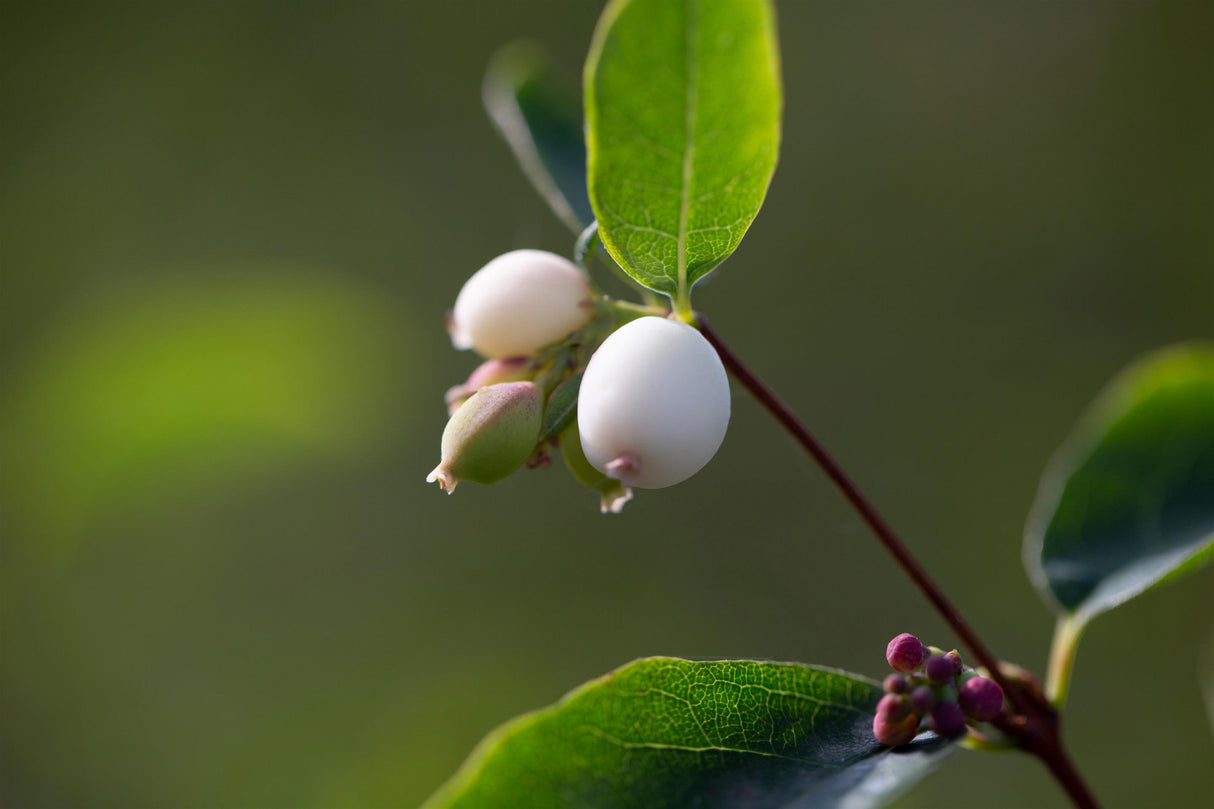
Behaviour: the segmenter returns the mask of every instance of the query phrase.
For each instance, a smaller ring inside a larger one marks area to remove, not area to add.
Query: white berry
[[[697,329],[683,323],[652,316],[630,321],[608,337],[592,356],[581,383],[578,402],[578,426],[585,456],[596,469],[634,488],[661,488],[679,483],[697,472],[713,457],[725,436],[730,414],[730,395],[727,377],[719,356]]]
[[[504,358],[534,355],[539,349],[562,339],[588,322],[593,317],[592,292],[583,274],[572,262],[555,254],[538,250],[517,250],[496,257],[467,280],[457,297],[450,327],[453,342],[458,349],[472,348],[487,358]]]

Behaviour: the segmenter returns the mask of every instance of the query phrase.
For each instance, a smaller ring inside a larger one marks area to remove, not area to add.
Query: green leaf
[[[549,397],[546,408],[542,427],[538,443],[542,443],[560,435],[575,417],[579,391],[583,373],[577,373],[559,384]]]
[[[490,62],[483,88],[483,100],[490,117],[513,151],[525,174],[563,222],[576,233],[583,231],[594,219],[588,197],[586,181],[586,155],[580,111],[575,93],[566,89],[555,73],[548,57],[538,45],[528,42],[516,42],[502,48]]]
[[[681,313],[689,311],[690,287],[734,252],[762,203],[778,156],[781,97],[774,12],[768,0],[614,0],[603,13],[594,36],[585,72],[589,191],[603,244],[618,263],[643,285],[670,296]]]
[[[525,806],[534,809],[577,807],[662,809],[666,807],[785,807],[790,805],[858,809],[884,804],[932,770],[953,747],[929,735],[909,746],[892,750],[877,743],[871,732],[873,712],[882,692],[878,683],[842,672],[793,664],[742,660],[698,662],[672,658],[650,658],[635,661],[570,693],[556,705],[515,719],[490,734],[426,806],[488,809]]]
[[[1028,572],[1046,599],[1054,604],[1077,632],[1087,621],[1164,581],[1196,567],[1214,552],[1214,343],[1173,347],[1148,356],[1130,367],[1102,393],[1052,463],[1042,483],[1026,533],[1025,561]]]

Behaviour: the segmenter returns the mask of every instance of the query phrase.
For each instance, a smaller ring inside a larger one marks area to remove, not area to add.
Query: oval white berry
[[[661,488],[681,482],[702,468],[714,455],[724,438],[730,415],[730,396],[727,375],[715,350],[696,329],[683,323],[657,317],[644,317],[626,324],[608,337],[591,358],[581,384],[578,402],[578,426],[585,456],[596,469],[632,487]]]
[[[589,321],[593,315],[591,288],[577,266],[561,256],[540,250],[517,250],[496,257],[467,280],[457,297],[451,321],[451,337],[457,349],[472,348],[487,358],[504,358],[533,355],[541,348],[562,339]]]

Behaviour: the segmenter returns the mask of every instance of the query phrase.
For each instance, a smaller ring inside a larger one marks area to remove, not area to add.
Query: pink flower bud
[[[910,714],[910,709],[905,698],[898,695],[891,694],[887,694],[880,699],[877,708],[877,715],[889,721],[894,722],[900,721]]]
[[[941,702],[933,710],[929,718],[929,728],[941,736],[947,738],[953,738],[966,734],[966,716],[956,702]]]
[[[966,715],[977,721],[989,721],[995,718],[1002,710],[1003,700],[1003,691],[997,683],[984,677],[976,676],[967,680],[960,689],[958,700],[960,706]]]
[[[935,656],[927,661],[924,671],[929,680],[936,684],[941,685],[952,681],[955,676],[955,669],[953,661],[946,656]]]
[[[886,657],[888,664],[897,671],[905,673],[917,670],[926,658],[926,650],[917,637],[908,633],[902,633],[891,640],[887,646]]]
[[[935,706],[937,701],[934,690],[929,686],[923,685],[917,687],[910,692],[910,700],[911,706],[915,712],[920,715],[925,715],[931,711]]]
[[[890,674],[884,680],[883,687],[886,692],[893,694],[901,694],[906,693],[909,689],[909,682],[902,674]]]
[[[479,389],[486,386],[508,382],[529,380],[533,370],[530,359],[523,357],[506,359],[494,359],[486,361],[476,368],[464,383],[453,387],[448,390],[445,397],[449,415],[453,415],[460,405]]]
[[[909,715],[901,720],[896,722],[885,719],[878,712],[873,721],[873,734],[880,743],[891,746],[898,746],[906,744],[913,740],[918,731],[919,718],[913,715]]]

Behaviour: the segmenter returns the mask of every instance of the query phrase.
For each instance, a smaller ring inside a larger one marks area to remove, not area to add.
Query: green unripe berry
[[[576,420],[561,433],[559,441],[562,453],[566,466],[577,481],[601,495],[601,513],[620,513],[625,505],[632,497],[632,490],[618,480],[609,477],[593,467],[587,459],[583,450]]]
[[[427,476],[427,482],[438,482],[441,488],[451,494],[458,483],[465,480],[485,484],[501,480],[523,465],[535,449],[541,427],[543,410],[543,391],[533,382],[512,382],[488,386],[477,391],[452,416],[444,430],[441,443],[441,463]]]

